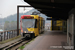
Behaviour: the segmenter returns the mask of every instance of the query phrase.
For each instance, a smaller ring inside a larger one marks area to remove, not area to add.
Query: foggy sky
[[[17,13],[17,5],[30,5],[28,4],[22,0],[0,0],[0,18],[4,18],[10,15],[14,15],[13,14]],[[22,9],[21,7],[20,12],[23,12],[23,8]],[[28,11],[27,9],[25,12]],[[31,7],[31,9],[32,9],[32,8]],[[30,10],[30,9],[29,8],[29,10]]]

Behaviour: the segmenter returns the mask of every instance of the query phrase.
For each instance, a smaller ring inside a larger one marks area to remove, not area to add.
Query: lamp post
[[[2,17],[2,14],[0,14],[0,17]],[[1,21],[3,22],[3,20]],[[1,24],[3,25],[3,23]]]
[[[4,31],[3,21],[3,17],[2,20],[2,30]],[[2,17],[2,14],[0,14],[0,17]]]
[[[4,29],[3,22],[3,18],[2,21],[2,28],[4,34]],[[2,14],[0,14],[1,16],[0,17],[2,17]]]
[[[3,34],[2,32],[1,36],[2,39],[0,40],[5,40],[3,39],[4,37],[4,33],[3,22],[3,18],[2,21],[2,28]],[[0,14],[0,17],[2,17],[2,14]]]

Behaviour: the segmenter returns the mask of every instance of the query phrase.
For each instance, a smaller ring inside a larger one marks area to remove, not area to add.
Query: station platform
[[[22,50],[66,50],[62,48],[59,49],[57,48],[55,49],[54,47],[54,49],[49,47],[54,46],[66,46],[67,44],[67,35],[65,34],[61,31],[45,31],[44,34],[42,34],[40,35],[30,42],[29,43],[29,44],[24,46],[26,47]]]

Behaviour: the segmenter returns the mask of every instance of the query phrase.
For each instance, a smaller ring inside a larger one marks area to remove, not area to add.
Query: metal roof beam
[[[30,4],[32,5],[34,2],[34,4],[43,5],[55,7],[67,8],[75,8],[75,4],[63,3],[56,3],[46,2],[42,2],[30,1],[24,0],[26,1]]]

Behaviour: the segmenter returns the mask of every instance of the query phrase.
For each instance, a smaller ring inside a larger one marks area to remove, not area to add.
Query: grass
[[[30,44],[28,43],[30,42],[26,43],[26,44]]]
[[[19,49],[23,50],[24,49],[26,45],[30,44],[30,42],[34,41],[35,38],[33,39],[29,42],[25,44],[25,45],[18,48]]]
[[[18,48],[21,49],[21,50],[25,48],[26,47],[22,46]]]

